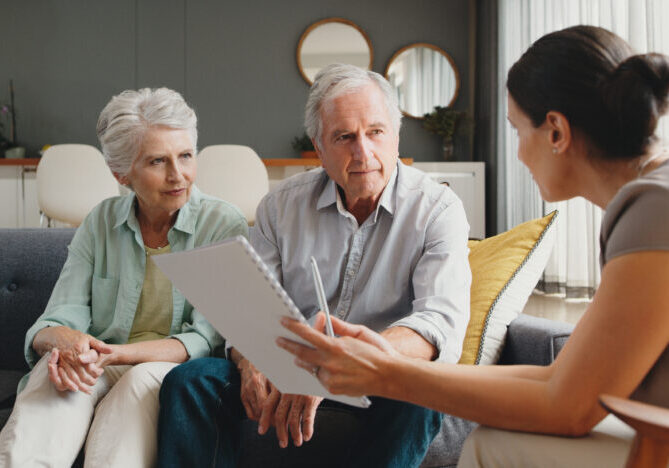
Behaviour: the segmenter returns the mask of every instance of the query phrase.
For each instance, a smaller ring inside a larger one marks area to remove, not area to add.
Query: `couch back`
[[[7,369],[27,371],[28,367],[23,354],[25,334],[44,310],[67,256],[67,248],[74,234],[75,229],[0,229],[0,344],[2,351],[0,355],[0,369]]]

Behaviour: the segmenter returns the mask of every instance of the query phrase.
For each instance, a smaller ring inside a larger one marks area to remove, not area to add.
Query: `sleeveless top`
[[[653,250],[669,250],[669,159],[649,173],[626,184],[619,190],[608,205],[602,222],[600,238],[600,263],[602,267],[614,257],[633,252]],[[661,355],[639,386],[631,396],[632,399],[669,408],[669,345]]]

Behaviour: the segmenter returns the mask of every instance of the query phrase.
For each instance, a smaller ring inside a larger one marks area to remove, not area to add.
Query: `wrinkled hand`
[[[242,358],[237,365],[240,372],[241,387],[240,396],[248,418],[252,420],[259,421],[263,410],[263,406],[267,400],[273,387],[267,378],[261,373],[247,359]]]
[[[41,338],[52,345],[51,352],[48,361],[49,379],[59,391],[81,391],[90,394],[93,386],[103,371],[95,364],[100,355],[111,352],[109,345],[87,334],[65,327],[50,327],[41,331]]]
[[[288,444],[289,434],[296,446],[301,446],[303,442],[310,440],[313,435],[313,430],[316,410],[323,398],[299,395],[283,394],[261,373],[246,358],[239,360],[238,367],[241,377],[241,388],[240,397],[248,418],[258,421],[258,432],[264,435],[272,425],[276,428],[277,438],[281,447],[285,448]]]
[[[98,368],[103,369],[108,366],[122,364],[126,363],[124,360],[124,356],[123,352],[122,352],[126,345],[106,345],[109,352],[105,353],[99,353],[95,364]]]
[[[313,435],[315,418],[317,409],[323,398],[314,396],[287,394],[281,394],[272,384],[272,390],[265,404],[259,423],[259,433],[264,435],[271,423],[275,428],[280,447],[287,447],[290,435],[295,446],[300,447],[302,443],[310,440]]]
[[[318,378],[330,393],[356,396],[379,393],[383,380],[382,368],[384,364],[395,359],[399,359],[400,355],[386,339],[364,326],[351,324],[332,317],[333,329],[338,338],[329,337],[318,331],[324,321],[324,315],[320,313],[314,329],[307,325],[286,317],[282,319],[282,325],[314,346],[313,348],[284,338],[277,338],[278,345],[296,356],[295,363],[310,372],[318,368]]]

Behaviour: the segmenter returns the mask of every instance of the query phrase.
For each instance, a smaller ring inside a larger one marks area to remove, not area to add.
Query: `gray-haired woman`
[[[186,250],[247,232],[247,224],[240,212],[231,205],[200,193],[193,183],[196,175],[196,115],[177,92],[163,88],[124,92],[112,98],[100,114],[97,129],[104,156],[117,181],[133,190],[130,195],[107,199],[92,210],[74,235],[66,262],[44,313],[26,334],[25,355],[33,370],[22,380],[13,413],[0,435],[0,466],[70,466],[85,443],[85,466],[150,466],[155,463],[158,392],[164,375],[179,362],[207,355],[223,340],[156,267],[149,257],[161,253]]]

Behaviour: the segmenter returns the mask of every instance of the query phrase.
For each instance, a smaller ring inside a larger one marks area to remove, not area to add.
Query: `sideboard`
[[[0,159],[0,198],[2,202],[0,210],[0,228],[40,227],[40,215],[37,200],[36,169],[40,158],[12,159]],[[483,238],[485,234],[485,182],[484,177],[485,167],[483,162],[415,162],[410,158],[401,158],[404,162],[424,171],[439,183],[447,183],[463,201],[470,225],[470,238]],[[320,166],[320,159],[282,158],[263,158],[270,181],[270,189],[281,180],[294,174]]]

